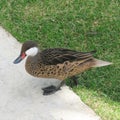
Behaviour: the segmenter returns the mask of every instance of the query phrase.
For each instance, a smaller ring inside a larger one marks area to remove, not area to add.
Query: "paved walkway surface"
[[[20,51],[21,45],[12,35],[7,32],[1,27],[0,28],[0,120],[100,120],[100,119],[88,106],[83,103],[77,95],[66,86],[63,86],[62,89],[54,94],[48,96],[44,96],[43,97],[41,88],[47,86],[51,84],[57,84],[58,81],[54,80],[50,80],[42,79],[35,78],[26,73],[25,69],[24,68],[25,60],[19,64],[15,65],[13,64],[13,60],[17,57]]]

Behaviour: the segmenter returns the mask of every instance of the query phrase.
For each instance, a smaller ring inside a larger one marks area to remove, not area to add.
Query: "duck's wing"
[[[71,61],[69,62],[76,61],[80,61],[80,60],[84,62],[85,61],[93,58],[92,53],[93,55],[93,51],[91,52],[79,52],[72,50],[61,48],[54,48],[52,49],[47,49],[41,52],[41,58],[43,63],[47,65],[54,65],[58,64],[63,63],[66,61]]]

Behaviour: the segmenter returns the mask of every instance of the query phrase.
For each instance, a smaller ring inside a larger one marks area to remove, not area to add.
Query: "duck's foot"
[[[52,85],[44,88],[42,88],[43,92],[43,95],[50,95],[58,91],[58,90],[62,90],[60,89],[61,87],[64,83],[64,81],[63,81],[59,84],[61,85],[55,86]]]
[[[59,88],[58,88],[55,86],[52,85],[44,88],[42,88],[43,92],[43,95],[49,95],[54,93],[59,90],[61,89]]]

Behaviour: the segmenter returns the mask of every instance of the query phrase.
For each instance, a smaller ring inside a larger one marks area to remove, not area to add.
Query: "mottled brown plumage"
[[[72,50],[61,48],[53,48],[49,49],[48,49],[41,51],[36,52],[36,54],[34,55],[29,55],[26,61],[25,67],[27,72],[33,76],[37,77],[46,78],[55,78],[60,80],[64,80],[68,77],[70,77],[85,71],[93,67],[97,66],[97,62],[98,63],[102,62],[98,60],[93,57],[93,53],[95,52],[80,52]],[[28,41],[23,44],[20,55],[14,62],[14,63],[18,63],[19,62],[26,56],[27,56],[27,51],[32,48],[36,48],[37,46],[37,44],[32,41]],[[53,87],[49,87],[44,89],[45,90],[48,92],[50,91],[47,90],[49,89],[53,89]],[[32,49],[33,53],[35,52]],[[50,92],[54,92],[52,90]],[[108,64],[109,63],[105,64],[108,65]],[[57,88],[56,90],[58,90]]]
[[[80,73],[92,67],[93,64],[95,64],[94,61],[94,59],[91,53],[88,53],[78,52],[66,49],[60,48],[55,48],[53,49],[48,49],[38,53],[37,55],[33,57],[29,56],[27,59],[25,67],[28,73],[36,77],[51,78],[55,78],[61,80],[67,79],[66,78]]]

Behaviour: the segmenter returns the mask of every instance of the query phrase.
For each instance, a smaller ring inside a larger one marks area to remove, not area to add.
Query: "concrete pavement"
[[[52,84],[56,84],[59,82],[56,80],[51,80],[41,79],[35,78],[26,73],[24,66],[25,62],[25,60],[19,64],[15,65],[13,64],[13,60],[18,56],[20,51],[21,45],[11,34],[7,32],[1,27],[0,28],[0,120],[100,120],[100,117],[95,114],[93,110],[83,103],[77,95],[66,86],[63,86],[62,89],[54,94],[46,96],[44,96],[43,97],[41,88]]]

